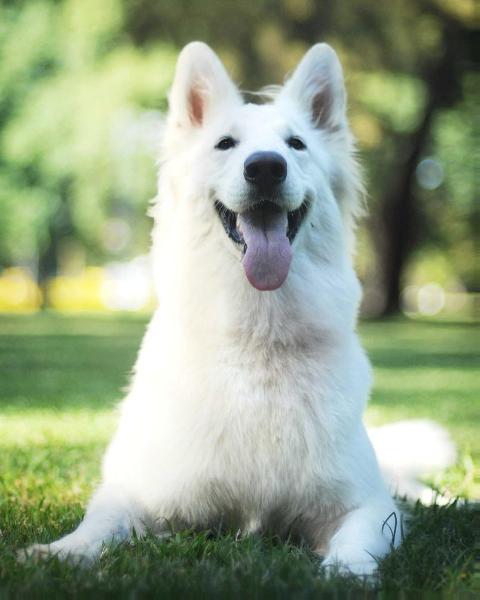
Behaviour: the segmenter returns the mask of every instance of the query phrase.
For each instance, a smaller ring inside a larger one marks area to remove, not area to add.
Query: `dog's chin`
[[[230,209],[221,201],[216,199],[214,204],[217,213],[227,236],[245,253],[246,249],[246,245],[242,230],[239,226],[239,213]],[[287,211],[287,229],[286,234],[290,244],[292,244],[300,229],[305,219],[309,206],[308,200],[304,200],[302,204],[296,209],[292,211]],[[254,204],[250,211],[257,211],[265,213],[272,209],[279,210],[276,203],[269,201],[264,201]]]

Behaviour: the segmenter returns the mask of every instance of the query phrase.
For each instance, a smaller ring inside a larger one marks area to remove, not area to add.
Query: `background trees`
[[[473,67],[474,10],[470,0],[393,0],[384,4],[374,0],[323,2],[311,0],[259,0],[241,3],[231,0],[122,0],[19,0],[4,3],[0,9],[0,265],[20,264],[29,268],[40,281],[79,262],[97,264],[113,257],[126,258],[146,251],[148,240],[147,204],[155,193],[155,142],[178,47],[193,39],[203,39],[216,48],[244,89],[253,89],[266,83],[281,82],[285,72],[291,70],[309,45],[323,39],[333,44],[341,56],[347,76],[352,122],[366,168],[370,215],[360,234],[359,268],[366,287],[366,309],[373,314],[390,313],[399,310],[401,291],[409,283],[435,281],[440,284],[475,289],[473,232],[480,219],[475,203],[474,168],[477,151],[474,138],[474,99],[479,77]]]

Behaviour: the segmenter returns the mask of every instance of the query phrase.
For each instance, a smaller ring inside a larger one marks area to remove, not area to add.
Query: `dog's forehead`
[[[288,120],[274,104],[244,104],[236,114],[234,126],[247,134],[251,132],[257,135],[261,132],[275,133],[282,134],[289,128],[289,124]]]

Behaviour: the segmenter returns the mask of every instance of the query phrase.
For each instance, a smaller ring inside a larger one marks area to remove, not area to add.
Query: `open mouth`
[[[231,240],[236,243],[245,246],[245,242],[243,234],[238,222],[239,214],[229,209],[222,203],[218,200],[215,200],[215,207],[226,233]],[[286,234],[290,243],[292,243],[298,232],[308,210],[308,202],[306,199],[300,207],[293,211],[287,212],[287,229]],[[252,210],[267,212],[272,208],[278,210],[275,204],[270,202],[263,202]]]
[[[216,200],[215,207],[227,235],[235,243],[243,247],[243,254],[242,263],[248,280],[257,290],[268,291],[274,290],[281,286],[287,277],[292,257],[291,245],[296,236],[308,210],[307,200],[296,210],[288,212],[283,210],[272,202],[262,202],[242,213],[235,213]]]

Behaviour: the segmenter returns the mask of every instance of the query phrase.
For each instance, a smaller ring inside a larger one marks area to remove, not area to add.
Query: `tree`
[[[89,262],[102,261],[112,253],[105,246],[104,231],[107,220],[113,217],[124,220],[131,229],[126,254],[144,250],[147,244],[149,224],[145,216],[147,203],[155,194],[155,130],[159,121],[158,108],[165,105],[166,91],[172,76],[175,56],[174,50],[160,43],[141,53],[126,39],[122,39],[122,7],[117,0],[102,3],[68,0],[60,4],[41,0],[3,7],[1,17],[9,25],[2,30],[0,40],[1,63],[0,68],[0,182],[0,262],[27,264],[42,282],[57,271],[61,244],[67,237],[76,240],[85,248]],[[145,108],[158,107],[156,112]]]
[[[159,111],[166,107],[166,96],[179,46],[197,37],[215,47],[244,90],[268,83],[280,83],[310,45],[322,39],[335,46],[345,67],[350,98],[350,114],[368,176],[370,215],[367,225],[375,251],[364,247],[359,257],[361,276],[383,294],[377,311],[388,315],[398,310],[404,280],[422,251],[435,247],[443,252],[451,272],[461,274],[463,283],[473,288],[473,246],[458,241],[471,235],[472,223],[479,218],[473,200],[471,142],[467,122],[475,87],[469,53],[473,35],[473,7],[468,0],[394,0],[380,4],[377,0],[322,2],[310,0],[262,0],[240,3],[235,0],[167,0],[159,3],[148,0],[29,0],[3,4],[0,13],[0,264],[25,263],[43,279],[55,272],[65,239],[75,239],[85,250],[89,261],[100,262],[112,256],[128,256],[147,249],[149,225],[144,215],[148,200],[155,194],[155,172],[151,139]],[[429,153],[444,161],[445,182],[436,190],[426,192],[417,185],[417,165]],[[112,218],[129,226],[128,244],[106,245],[106,231]],[[446,148],[454,137],[457,144],[453,162]]]
[[[431,228],[419,226],[425,214],[415,176],[417,166],[426,151],[436,152],[432,142],[443,134],[436,131],[440,111],[459,105],[465,93],[465,76],[474,70],[470,55],[473,39],[473,5],[467,1],[431,0],[395,0],[386,4],[370,0],[359,3],[348,0],[334,2],[312,2],[307,0],[261,1],[239,5],[232,2],[210,3],[212,9],[207,20],[197,2],[182,0],[175,3],[150,3],[146,0],[139,0],[130,6],[127,27],[138,44],[146,44],[162,31],[178,46],[197,36],[224,50],[225,57],[236,57],[238,71],[247,88],[277,79],[279,83],[284,72],[292,67],[308,46],[320,40],[330,41],[339,50],[347,71],[360,72],[350,87],[353,97],[362,98],[353,104],[353,117],[370,123],[377,131],[375,144],[370,144],[371,131],[366,133],[367,149],[365,153],[371,177],[372,207],[369,227],[376,250],[376,266],[364,275],[373,279],[382,293],[382,300],[376,308],[377,314],[389,315],[399,311],[404,275],[414,251],[431,240]],[[363,94],[372,73],[388,79],[393,94],[389,98],[377,99],[374,88],[370,94]],[[401,113],[395,105],[404,101],[400,95],[406,87],[415,88],[414,101],[406,120],[394,118]],[[189,14],[188,24],[179,18],[181,14]],[[464,177],[472,177],[472,173],[463,168]],[[471,252],[466,261],[471,264],[475,261]],[[445,225],[436,219],[437,227]]]

